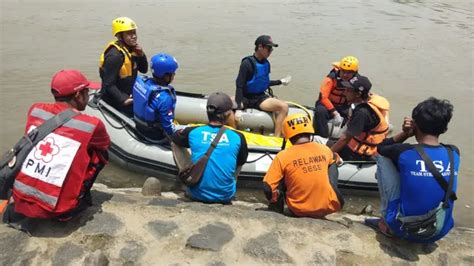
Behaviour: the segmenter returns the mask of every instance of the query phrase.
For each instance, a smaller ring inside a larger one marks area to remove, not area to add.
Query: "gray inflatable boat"
[[[111,159],[126,169],[165,178],[176,179],[177,171],[170,146],[166,143],[153,143],[143,139],[135,129],[135,122],[106,103],[102,101],[94,103],[94,95],[90,95],[91,100],[84,113],[100,118],[104,123],[111,138]],[[262,180],[276,154],[281,150],[282,139],[268,135],[274,130],[273,114],[253,109],[242,110],[241,118],[238,128],[244,135],[248,141],[249,154],[247,162],[243,166],[238,179],[238,186],[243,187],[251,187],[260,188]],[[339,186],[343,188],[369,190],[377,190],[377,183],[375,177],[376,166],[375,162],[347,162],[339,167]],[[182,92],[177,92],[177,106],[175,112],[175,118],[182,125],[207,123],[206,109],[207,95]],[[299,105],[295,103],[289,103],[290,108],[289,113],[307,113],[312,116],[312,108]],[[342,132],[341,128],[334,127],[330,124],[332,136],[336,137]]]

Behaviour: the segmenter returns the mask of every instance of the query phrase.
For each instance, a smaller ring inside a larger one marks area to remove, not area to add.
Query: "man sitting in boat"
[[[341,85],[346,88],[345,92],[345,96],[349,104],[354,104],[355,106],[349,119],[346,131],[342,134],[338,141],[331,146],[331,150],[338,153],[344,160],[357,161],[365,161],[372,160],[372,156],[377,155],[377,144],[381,143],[388,133],[389,129],[389,125],[386,119],[385,111],[384,107],[385,101],[380,101],[384,97],[371,97],[370,92],[372,85],[367,77],[357,74],[348,81],[341,82]]]
[[[164,140],[166,135],[170,136],[175,132],[175,127],[173,123],[176,104],[176,90],[169,84],[173,82],[178,65],[177,60],[171,55],[163,53],[159,53],[152,57],[150,64],[151,66],[152,77],[142,76],[137,77],[133,90],[133,94],[134,102],[133,106],[136,128],[142,135],[145,139],[156,141]]]
[[[145,74],[148,70],[148,65],[146,56],[142,48],[137,42],[137,35],[136,31],[137,27],[134,21],[126,17],[120,17],[113,20],[112,25],[112,33],[118,39],[109,43],[106,47],[100,58],[100,76],[102,80],[102,87],[100,95],[104,101],[112,106],[116,109],[126,114],[131,117],[133,116],[133,107],[132,88],[135,82],[137,75],[137,70]]]
[[[265,195],[269,201],[269,209],[283,213],[285,200],[291,215],[299,216],[312,217],[318,218],[340,210],[344,204],[343,198],[337,187],[338,171],[336,164],[337,154],[333,153],[326,145],[316,143],[312,141],[312,135],[314,132],[310,119],[302,113],[288,116],[284,121],[283,128],[284,137],[292,143],[291,147],[278,153],[271,165],[263,180]]]
[[[381,201],[381,209],[382,219],[367,219],[365,223],[378,229],[383,233],[416,242],[434,242],[445,236],[451,229],[454,223],[452,214],[456,190],[460,157],[458,147],[451,145],[444,145],[439,142],[439,136],[447,131],[448,124],[452,117],[453,107],[447,100],[441,100],[434,98],[430,98],[416,105],[412,112],[412,118],[405,117],[404,123],[402,127],[403,131],[391,138],[386,139],[377,147],[381,156],[377,156],[377,175]],[[418,144],[414,145],[402,142],[414,135]]]
[[[350,105],[348,104],[344,94],[345,89],[341,84],[342,81],[347,81],[353,77],[358,73],[359,65],[358,59],[353,56],[346,56],[338,62],[333,63],[333,68],[321,83],[319,97],[315,105],[313,124],[317,135],[325,138],[329,138],[329,132],[328,121],[332,119],[334,126],[340,126],[347,117]]]
[[[269,96],[266,92],[271,86],[278,85],[288,85],[291,80],[290,76],[284,78],[279,80],[270,80],[270,65],[268,58],[271,54],[273,49],[279,45],[274,43],[269,35],[262,35],[257,38],[255,42],[255,51],[253,55],[246,57],[242,59],[238,75],[236,81],[236,88],[235,99],[239,108],[253,108],[265,111],[276,112],[275,127],[274,136],[281,136],[281,126],[284,119],[288,113],[288,103]]]
[[[56,115],[71,110],[76,114],[62,126],[57,127],[54,131],[50,133],[33,148],[27,157],[13,184],[13,202],[8,205],[3,217],[4,222],[20,226],[21,231],[29,228],[22,228],[23,222],[29,218],[48,219],[52,218],[62,221],[67,221],[75,216],[92,204],[90,191],[97,176],[108,161],[108,149],[110,145],[110,138],[102,121],[96,117],[86,115],[81,113],[87,105],[89,98],[89,89],[100,89],[100,84],[91,82],[81,73],[76,70],[61,70],[53,76],[51,84],[51,92],[55,99],[55,103],[36,103],[29,109],[25,133],[38,127],[54,116],[56,120],[62,120]]]
[[[242,134],[227,127],[209,158],[200,181],[196,185],[187,188],[187,195],[194,200],[209,203],[230,203],[236,192],[236,181],[242,165],[246,162],[248,154],[246,139]],[[224,125],[235,119],[233,113],[236,105],[227,94],[221,92],[217,92],[210,95],[208,99],[206,108],[209,121],[208,125],[188,127],[175,133],[172,138],[174,143],[182,147],[187,147],[191,149],[191,159],[192,163],[196,163],[207,151],[213,140]],[[178,158],[181,156],[176,156],[178,165],[188,165],[184,158]]]

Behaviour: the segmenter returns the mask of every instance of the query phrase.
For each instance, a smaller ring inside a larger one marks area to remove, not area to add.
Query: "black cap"
[[[207,111],[210,111],[216,113],[224,113],[228,111],[233,109],[237,109],[237,105],[235,101],[232,101],[230,97],[225,93],[221,92],[215,92],[210,95],[207,102]]]
[[[256,46],[260,45],[267,46],[278,47],[278,44],[273,43],[271,36],[267,35],[261,35],[256,39],[255,44]]]
[[[350,88],[354,89],[354,90],[362,93],[365,94],[369,92],[372,86],[371,82],[370,81],[367,77],[357,74],[355,76],[348,81],[342,81],[342,83],[341,83],[343,87]]]

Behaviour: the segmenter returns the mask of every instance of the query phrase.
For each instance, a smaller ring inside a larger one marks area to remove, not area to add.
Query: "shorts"
[[[244,95],[243,102],[244,109],[251,108],[260,110],[260,104],[267,99],[271,97],[270,96],[264,93],[260,94],[248,95]]]

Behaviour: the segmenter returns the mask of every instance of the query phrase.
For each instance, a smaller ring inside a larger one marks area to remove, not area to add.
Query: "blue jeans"
[[[377,166],[376,176],[378,184],[379,191],[381,199],[381,203],[380,210],[382,217],[385,217],[387,207],[389,202],[400,198],[400,175],[397,169],[393,163],[391,159],[379,155],[376,156]]]

